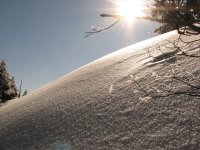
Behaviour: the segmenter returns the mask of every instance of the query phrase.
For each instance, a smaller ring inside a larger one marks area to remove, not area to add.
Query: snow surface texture
[[[188,85],[186,82],[189,80],[192,85],[199,86],[200,72],[199,61],[199,57],[191,57],[184,55],[169,41],[174,41],[178,36],[175,32],[171,32],[128,47],[115,52],[78,69],[51,83],[33,92],[22,98],[11,101],[0,107],[0,150],[13,150],[17,149],[21,150],[42,149],[69,150],[73,149],[82,150],[110,150],[153,149],[151,150],[170,149],[191,150],[200,148],[200,96],[190,96],[187,91],[192,92],[199,89]],[[200,55],[200,42],[199,41],[188,44],[181,50],[195,56]],[[200,37],[196,36],[190,36],[185,39],[189,40]]]

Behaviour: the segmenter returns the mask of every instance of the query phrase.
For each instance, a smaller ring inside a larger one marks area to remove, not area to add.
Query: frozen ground
[[[57,80],[37,90],[22,98],[11,101],[0,107],[0,149],[4,150],[55,149],[101,150],[112,150],[150,149],[155,150],[166,149],[195,150],[200,148],[200,94],[199,83],[200,69],[199,65],[200,45],[199,41],[190,43],[182,48],[183,43],[177,46],[172,43],[178,37],[175,32],[171,32],[128,47],[115,52],[72,72]],[[185,40],[192,40],[200,37],[198,36],[185,37]]]

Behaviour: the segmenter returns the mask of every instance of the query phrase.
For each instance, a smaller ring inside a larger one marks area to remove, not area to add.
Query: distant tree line
[[[0,65],[0,103],[3,103],[7,101],[15,98],[20,97],[21,93],[18,93],[18,89],[15,83],[15,81],[14,77],[10,77],[10,76],[7,69],[6,64],[4,60],[1,60]],[[27,90],[26,89],[23,95],[26,95],[27,94]]]

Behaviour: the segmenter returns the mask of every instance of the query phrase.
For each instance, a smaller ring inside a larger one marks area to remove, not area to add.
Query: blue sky
[[[149,38],[154,35],[147,32],[152,32],[155,27],[153,23],[146,21],[135,21],[131,27],[128,27],[126,21],[121,21],[111,29],[105,32],[84,38],[84,32],[89,31],[92,26],[105,26],[110,24],[114,20],[107,18],[98,17],[100,13],[112,13],[113,9],[115,6],[106,0],[27,0],[0,0],[0,59],[4,59],[7,65],[10,75],[15,77],[16,82],[19,88],[20,79],[23,79],[23,89],[27,89],[31,91],[44,85],[96,59],[129,45]]]

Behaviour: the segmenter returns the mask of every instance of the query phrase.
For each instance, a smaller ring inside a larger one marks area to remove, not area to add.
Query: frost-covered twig
[[[85,38],[86,37],[87,37],[93,34],[100,33],[98,32],[103,32],[109,29],[115,25],[119,22],[121,18],[117,18],[112,24],[107,27],[104,28],[100,27],[92,27],[91,31],[85,32],[86,34]]]

